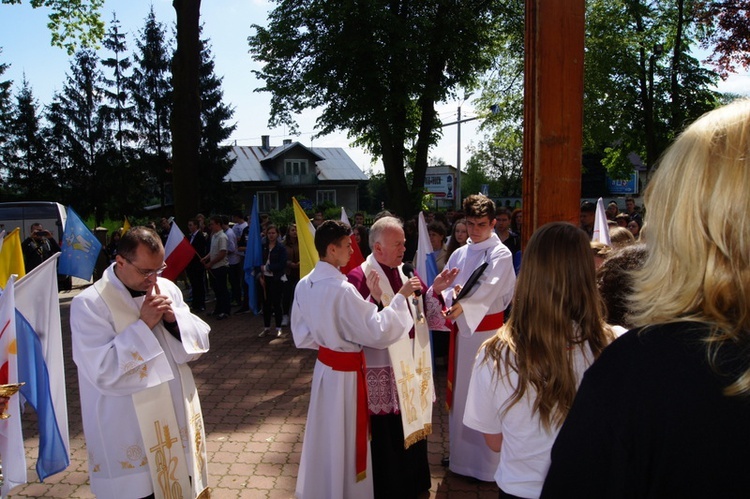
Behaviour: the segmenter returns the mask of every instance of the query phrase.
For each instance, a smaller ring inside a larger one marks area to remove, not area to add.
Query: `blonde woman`
[[[643,268],[635,273],[632,322],[639,327],[626,333],[607,349],[586,374],[573,407],[552,451],[552,462],[543,497],[748,497],[750,490],[750,289],[750,100],[741,100],[706,114],[686,129],[666,152],[644,195],[648,219],[644,226],[647,255]]]
[[[587,234],[571,224],[559,222],[545,225],[533,234],[525,251],[524,264],[519,274],[512,306],[513,311],[508,321],[495,336],[484,344],[477,357],[472,375],[464,420],[465,425],[483,433],[488,446],[500,455],[500,462],[494,477],[501,491],[500,497],[538,497],[549,465],[549,454],[556,435],[571,406],[584,371],[614,337],[603,319],[603,306],[596,287],[595,271]]]

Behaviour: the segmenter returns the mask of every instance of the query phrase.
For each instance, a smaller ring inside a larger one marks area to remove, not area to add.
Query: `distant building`
[[[273,209],[279,210],[292,203],[292,197],[304,196],[313,206],[329,202],[336,206],[342,206],[350,213],[358,211],[359,190],[368,179],[342,148],[307,147],[300,143],[287,140],[280,146],[271,147],[269,136],[263,136],[261,146],[233,146],[229,158],[236,158],[236,162],[224,180],[231,183],[239,191],[241,199],[252,200],[253,195],[257,194],[259,211],[267,212]]]

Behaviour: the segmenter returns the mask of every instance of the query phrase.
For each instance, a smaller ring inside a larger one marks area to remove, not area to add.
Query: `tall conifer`
[[[231,198],[227,194],[227,187],[222,181],[233,165],[233,161],[228,158],[230,146],[220,144],[226,141],[236,129],[236,124],[225,124],[234,116],[234,109],[223,102],[222,77],[218,77],[215,73],[215,66],[209,40],[201,40],[202,49],[199,88],[201,99],[201,139],[199,164],[201,209],[210,212],[228,212],[234,208]]]
[[[170,76],[171,47],[167,39],[165,26],[157,20],[152,7],[145,21],[144,28],[139,31],[139,37],[136,41],[133,72],[129,85],[135,108],[134,126],[138,136],[138,148],[140,152],[140,160],[148,174],[152,187],[154,201],[162,206],[168,203],[171,175],[171,144],[170,119],[172,104],[172,96]]]

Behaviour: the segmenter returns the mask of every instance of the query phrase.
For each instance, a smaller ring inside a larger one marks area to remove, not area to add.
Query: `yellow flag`
[[[297,228],[298,240],[300,256],[300,277],[303,277],[312,271],[319,258],[314,242],[314,234],[315,230],[306,214],[295,198],[292,198],[293,202],[295,221]]]
[[[124,219],[123,225],[121,231],[121,235],[124,235],[131,227],[131,226],[126,216]]]
[[[20,232],[20,228],[16,227],[13,231],[6,235],[0,250],[0,288],[4,288],[8,280],[12,274],[17,274],[19,279],[26,275],[24,261],[21,247]]]

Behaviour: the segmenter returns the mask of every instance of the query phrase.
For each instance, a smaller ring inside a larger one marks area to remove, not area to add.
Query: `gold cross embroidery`
[[[410,385],[411,380],[414,378],[414,374],[409,370],[409,366],[403,361],[401,361],[401,369],[404,375],[397,382],[402,385],[402,392],[404,396],[401,400],[401,410],[406,415],[408,423],[411,423],[417,419],[417,411],[414,405],[414,390]]]

